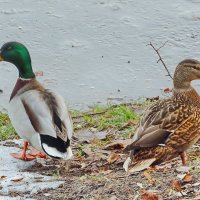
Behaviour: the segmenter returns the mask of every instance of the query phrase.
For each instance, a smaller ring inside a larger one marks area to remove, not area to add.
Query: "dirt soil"
[[[200,141],[188,151],[188,159],[187,166],[183,167],[180,158],[176,158],[156,168],[152,168],[144,171],[131,174],[126,173],[123,169],[123,164],[128,155],[123,153],[123,149],[130,141],[130,139],[122,140],[120,130],[110,129],[98,132],[93,128],[89,128],[86,130],[82,130],[76,133],[73,139],[72,146],[74,154],[74,159],[70,161],[62,161],[50,159],[37,159],[37,162],[25,171],[36,172],[44,175],[53,176],[58,180],[63,180],[64,182],[59,188],[44,190],[32,195],[20,193],[21,199],[26,199],[27,197],[39,200],[125,200],[140,200],[138,199],[147,200],[183,200],[187,199],[192,200],[200,200]],[[95,133],[96,138],[80,137],[80,134],[88,136],[87,131]],[[127,124],[123,127],[126,127],[130,124]],[[13,194],[11,196],[13,197],[17,194]]]
[[[37,164],[29,170],[32,171],[39,171],[44,174],[53,175],[65,181],[65,183],[55,190],[42,191],[35,195],[31,196],[32,198],[40,200],[61,200],[65,199],[72,200],[88,200],[90,199],[99,200],[103,199],[108,200],[145,199],[167,199],[200,199],[200,169],[199,162],[200,150],[198,145],[190,150],[189,157],[188,167],[183,168],[179,157],[165,164],[163,168],[155,170],[153,169],[149,169],[144,172],[140,172],[130,175],[125,173],[125,171],[121,168],[125,159],[123,156],[111,164],[110,165],[106,159],[94,157],[92,160],[90,157],[75,161],[65,163],[53,160],[47,160],[44,167],[42,164]]]

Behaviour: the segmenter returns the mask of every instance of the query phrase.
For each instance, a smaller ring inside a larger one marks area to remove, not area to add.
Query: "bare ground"
[[[69,200],[79,199],[84,200],[92,199],[97,200],[104,199],[113,200],[118,199],[122,200],[129,199],[180,199],[200,199],[200,179],[199,175],[200,173],[199,162],[200,150],[198,145],[196,148],[192,148],[189,153],[189,159],[188,166],[190,166],[190,170],[180,167],[182,166],[179,158],[173,160],[167,163],[166,167],[156,170],[150,169],[145,172],[140,172],[130,175],[126,174],[122,168],[124,157],[120,158],[111,164],[109,164],[107,160],[102,159],[84,159],[66,163],[51,160],[47,161],[45,168],[41,163],[28,170],[33,171],[41,171],[41,173],[58,176],[58,179],[63,179],[65,183],[55,190],[43,191],[33,196],[34,199],[45,200],[49,199],[56,200],[68,199]],[[189,178],[184,177],[187,173]]]
[[[24,200],[28,197],[39,200],[103,200],[125,200],[129,199],[134,200],[155,200],[160,199],[173,200],[177,199],[182,200],[187,199],[191,199],[195,200],[200,199],[200,142],[188,151],[188,160],[187,167],[182,167],[180,158],[174,159],[166,163],[158,169],[149,169],[143,172],[138,172],[134,174],[127,174],[122,167],[127,155],[123,153],[123,149],[130,140],[121,138],[121,130],[109,129],[95,133],[94,128],[89,128],[86,132],[90,129],[96,134],[96,138],[88,138],[88,134],[84,134],[85,130],[82,130],[76,133],[73,143],[73,149],[75,156],[74,160],[70,161],[61,161],[50,159],[38,159],[35,165],[25,171],[38,172],[45,175],[53,176],[58,180],[62,180],[65,182],[59,188],[40,191],[36,194],[31,195],[24,193],[17,194],[15,193],[9,195],[13,197],[20,195]],[[122,127],[132,126],[135,122],[134,120],[130,124],[126,124]],[[80,137],[81,134],[86,136]]]

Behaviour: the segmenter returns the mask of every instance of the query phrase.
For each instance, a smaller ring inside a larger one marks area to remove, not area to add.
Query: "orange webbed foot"
[[[34,157],[47,158],[48,158],[47,154],[44,153],[35,149],[34,149],[30,151],[29,155]]]
[[[20,155],[15,153],[11,153],[10,155],[15,158],[18,159],[25,161],[31,161],[35,159],[36,158],[30,155],[28,155],[20,154]]]
[[[30,161],[35,159],[33,156],[29,155],[26,154],[26,151],[28,146],[28,142],[25,141],[24,144],[24,148],[21,154],[19,155],[15,153],[11,153],[10,155],[15,158],[18,159],[25,161]]]

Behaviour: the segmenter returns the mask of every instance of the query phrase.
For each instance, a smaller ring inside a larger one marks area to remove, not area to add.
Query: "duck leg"
[[[47,154],[44,153],[35,149],[34,149],[30,151],[29,155],[30,155],[34,157],[47,158],[48,157]]]
[[[180,155],[182,162],[183,165],[186,165],[187,161],[187,156],[185,151],[183,151]]]
[[[26,154],[27,149],[28,145],[28,142],[24,142],[24,148],[21,154],[19,155],[15,153],[11,153],[10,155],[15,158],[26,161],[30,161],[36,159],[34,157]]]

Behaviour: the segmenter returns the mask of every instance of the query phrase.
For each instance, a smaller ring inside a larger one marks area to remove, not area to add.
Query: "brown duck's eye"
[[[195,66],[191,66],[191,68],[198,70],[199,70],[199,67]]]

